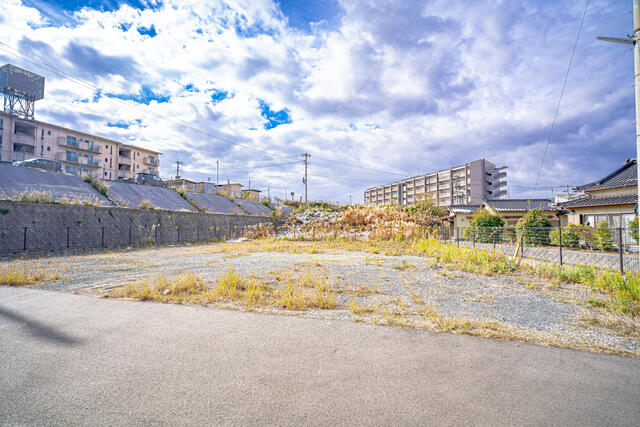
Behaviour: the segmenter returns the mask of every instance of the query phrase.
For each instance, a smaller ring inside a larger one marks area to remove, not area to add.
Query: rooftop
[[[637,185],[638,180],[637,175],[636,159],[628,159],[622,166],[610,174],[599,180],[591,183],[576,187],[578,190],[587,191],[591,191],[619,187],[633,186]]]
[[[550,210],[554,210],[552,199],[496,199],[494,200],[485,200],[485,204],[496,211],[527,211],[533,209]]]
[[[560,208],[581,208],[585,207],[608,206],[625,205],[636,204],[638,200],[638,194],[625,194],[623,195],[617,195],[601,197],[590,197],[590,196],[556,204]]]

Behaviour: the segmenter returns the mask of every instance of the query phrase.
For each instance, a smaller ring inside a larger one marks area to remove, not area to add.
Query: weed
[[[30,266],[23,264],[19,264],[6,267],[0,269],[0,285],[9,286],[29,286],[41,283],[60,279],[61,275],[57,271],[49,270],[43,268]]]
[[[155,207],[149,200],[145,199],[141,201],[138,207],[141,209],[151,209],[151,210],[155,209]]]
[[[108,189],[109,187],[102,181],[98,178],[94,176],[90,175],[88,175],[83,178],[83,181],[88,183],[99,193],[105,197],[107,197]]]

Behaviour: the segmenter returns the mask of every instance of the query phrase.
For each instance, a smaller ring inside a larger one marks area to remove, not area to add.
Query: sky
[[[175,160],[182,160],[181,177],[197,180],[216,179],[216,160],[220,165],[220,182],[239,182],[281,198],[293,192],[298,199],[304,192],[302,153],[309,153],[309,200],[362,201],[365,188],[463,164],[481,157],[507,168],[510,198],[547,197],[569,185],[581,185],[603,177],[635,155],[633,53],[630,46],[596,41],[597,35],[623,37],[632,32],[631,0],[590,0],[552,136],[550,130],[585,5],[582,0],[483,0],[369,1],[177,0],[88,1],[4,0],[0,16],[0,63],[11,63],[46,76],[45,99],[37,102],[35,118],[160,151],[161,177],[175,176]],[[533,191],[540,170],[539,187]]]

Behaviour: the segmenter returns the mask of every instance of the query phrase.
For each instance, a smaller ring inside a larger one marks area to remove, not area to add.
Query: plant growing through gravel
[[[30,286],[49,281],[59,280],[61,276],[57,271],[49,269],[22,264],[15,265],[7,266],[0,269],[0,285],[9,286]]]
[[[155,209],[155,206],[148,200],[145,199],[141,201],[138,207],[141,209],[151,209],[151,210]]]

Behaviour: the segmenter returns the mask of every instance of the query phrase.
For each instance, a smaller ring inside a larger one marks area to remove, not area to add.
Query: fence
[[[0,255],[18,255],[26,253],[34,253],[84,250],[88,249],[113,248],[131,246],[158,245],[166,245],[215,241],[222,239],[241,237],[247,225],[238,225],[202,226],[198,224],[185,224],[181,225],[163,224],[152,224],[143,226],[131,225],[127,227],[117,226],[95,226],[79,225],[63,227],[0,227]]]
[[[615,228],[574,226],[562,227],[484,227],[450,227],[444,226],[439,229],[439,238],[448,243],[488,250],[500,250],[504,255],[513,256],[519,244],[518,258],[525,259],[540,260],[561,264],[577,265],[582,264],[617,269],[624,271],[640,272],[638,229],[619,227]]]

